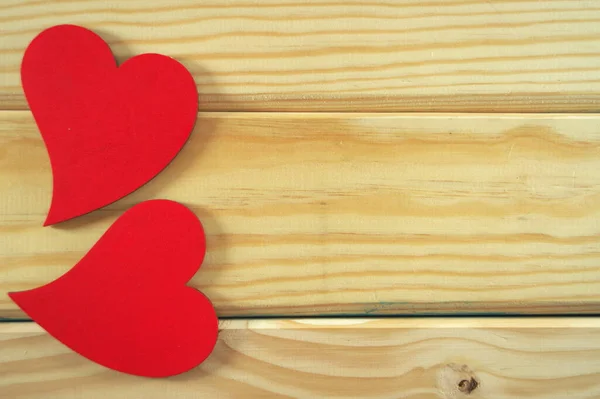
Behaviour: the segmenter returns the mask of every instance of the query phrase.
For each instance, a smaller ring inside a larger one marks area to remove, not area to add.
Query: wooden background
[[[144,52],[158,52],[177,58],[191,70],[199,86],[202,108],[207,110],[240,111],[430,111],[501,112],[598,111],[600,81],[597,70],[600,65],[600,4],[592,0],[493,0],[381,0],[228,0],[127,0],[75,0],[46,2],[38,0],[3,0],[0,6],[0,63],[0,104],[7,109],[25,109],[26,104],[19,86],[19,67],[22,51],[40,29],[61,23],[79,24],[96,31],[110,44],[119,61]]]
[[[44,145],[29,112],[7,111],[0,113],[0,145],[6,150],[0,177],[0,190],[8,200],[0,210],[4,238],[0,244],[0,310],[5,317],[24,317],[5,292],[32,288],[58,277],[76,263],[118,216],[135,203],[152,198],[168,198],[189,205],[204,223],[208,239],[208,258],[192,282],[213,300],[221,316],[501,312],[505,313],[596,312],[600,296],[600,119],[595,115],[461,115],[221,113],[201,113],[191,140],[164,173],[137,192],[110,207],[52,228],[41,228],[51,195],[51,173]]]
[[[103,1],[99,0],[41,1],[8,0],[0,3],[0,320],[0,397],[20,398],[238,397],[505,398],[600,398],[600,337],[597,318],[486,318],[498,314],[592,315],[599,312],[600,288],[600,4],[593,1],[457,0],[409,1],[185,0]],[[93,29],[111,45],[119,62],[142,52],[160,52],[184,62],[197,80],[201,104],[197,126],[184,150],[166,170],[139,191],[106,208],[56,227],[42,228],[52,191],[48,157],[19,85],[19,63],[28,42],[43,29],[63,22]],[[6,297],[7,292],[32,288],[55,279],[77,262],[115,219],[133,204],[153,197],[184,202],[201,218],[208,235],[208,254],[203,267],[190,283],[210,297],[223,321],[221,337],[214,355],[196,371],[169,380],[147,380],[115,374],[71,353],[37,327]],[[470,315],[466,318],[388,318],[356,321],[353,316]],[[285,317],[322,317],[288,322]]]
[[[0,335],[0,350],[4,357],[0,363],[0,390],[7,398],[116,399],[145,398],[152,399],[175,398],[362,398],[461,399],[482,398],[505,399],[542,398],[563,399],[567,398],[588,399],[600,397],[600,337],[596,319],[488,319],[479,320],[461,319],[441,319],[297,320],[239,320],[222,322],[220,339],[214,352],[201,366],[187,373],[167,379],[149,379],[120,374],[97,365],[71,352],[32,323],[4,324]]]

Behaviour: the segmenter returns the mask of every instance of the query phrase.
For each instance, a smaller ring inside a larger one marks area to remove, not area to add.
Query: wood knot
[[[454,363],[450,363],[440,368],[437,374],[438,388],[442,391],[444,399],[457,399],[466,398],[466,396],[471,394],[480,386],[480,382],[477,378],[472,370],[466,365],[462,365]]]
[[[469,394],[477,388],[479,384],[474,378],[472,378],[468,380],[461,380],[458,384],[458,390],[464,393]]]

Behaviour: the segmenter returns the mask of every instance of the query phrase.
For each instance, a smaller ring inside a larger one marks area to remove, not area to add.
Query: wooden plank
[[[18,69],[24,48],[41,29],[60,23],[79,24],[95,30],[112,46],[119,61],[144,52],[160,52],[181,60],[193,73],[198,83],[203,110],[421,111],[499,112],[600,111],[600,8],[597,3],[583,0],[515,0],[493,1],[465,0],[435,0],[420,2],[409,0],[318,0],[307,2],[292,0],[204,0],[182,0],[175,3],[168,0],[75,0],[67,1],[3,0],[0,9],[0,109],[24,109],[26,105],[20,87]]]
[[[367,320],[345,319],[299,320],[240,320],[223,322],[217,347],[204,364],[186,374],[166,379],[148,379],[130,376],[105,369],[70,351],[32,323],[0,323],[0,396],[13,399],[60,398],[102,399],[215,397],[222,398],[379,398],[452,399],[475,398],[514,399],[580,399],[600,397],[600,324],[598,319],[467,319],[393,319]]]
[[[153,198],[168,198],[190,206],[204,223],[208,238],[207,262],[191,282],[213,300],[220,316],[490,312],[599,312],[600,302],[600,115],[426,115],[209,113],[200,115],[196,130],[178,157],[162,174],[135,193],[105,209],[55,227],[41,227],[51,196],[51,174],[45,149],[29,111],[0,111],[0,316],[24,317],[6,295],[7,291],[32,288],[55,279],[74,265],[119,215],[135,203]]]

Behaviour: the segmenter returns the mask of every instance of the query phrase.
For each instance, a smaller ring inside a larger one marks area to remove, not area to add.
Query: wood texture
[[[153,198],[169,198],[190,206],[203,222],[208,236],[208,252],[205,264],[190,284],[203,290],[216,305],[219,316],[501,312],[505,313],[596,312],[600,310],[600,115],[425,115],[201,113],[195,132],[176,160],[158,177],[132,195],[100,211],[54,227],[41,227],[51,198],[51,174],[45,148],[29,112],[7,111],[0,113],[0,311],[1,317],[24,317],[5,293],[40,286],[70,269],[123,211],[138,202]]]
[[[600,111],[600,8],[596,2],[580,0],[545,1],[529,0],[482,1],[476,0],[436,0],[428,1],[398,0],[318,0],[307,2],[295,0],[181,0],[175,5],[170,0],[75,0],[67,1],[3,0],[0,6],[0,109],[24,109],[26,105],[20,88],[18,70],[23,51],[40,29],[62,23],[78,24],[95,30],[110,43],[119,61],[144,52],[159,52],[178,58],[192,71],[198,84],[202,110],[448,111],[489,112]]]
[[[198,368],[180,376],[167,379],[147,379],[134,377],[107,370],[75,354],[43,332],[33,323],[0,323],[0,397],[15,399],[51,399],[210,398],[281,398],[464,399],[468,398],[521,399],[580,399],[600,397],[600,325],[598,319],[468,319],[396,319],[376,320],[336,319],[293,321],[272,320],[232,321],[223,322],[219,341],[213,354]]]

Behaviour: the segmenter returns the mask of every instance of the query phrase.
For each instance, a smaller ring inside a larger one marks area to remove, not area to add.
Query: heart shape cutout
[[[195,124],[198,108],[198,94],[194,79],[184,66],[173,59],[159,54],[144,54],[131,58],[118,67],[107,43],[90,30],[75,25],[58,25],[43,31],[30,43],[25,52],[21,67],[21,79],[25,95],[49,154],[53,176],[52,200],[44,225],[51,225],[101,208],[131,193],[149,181],[170,163],[186,142]]]
[[[205,235],[200,221],[188,208],[175,202],[166,200],[151,200],[139,204],[126,211],[105,233],[83,258],[68,272],[49,284],[27,291],[9,293],[10,298],[46,331],[74,351],[95,362],[109,368],[130,374],[152,377],[165,377],[188,371],[206,359],[215,346],[218,332],[218,320],[212,304],[202,293],[185,285],[200,267],[205,255]]]

